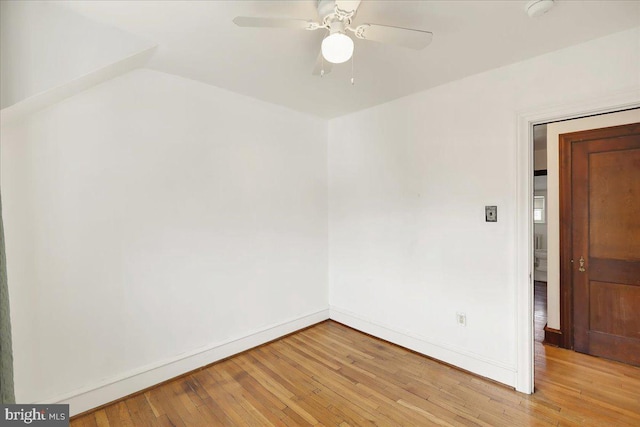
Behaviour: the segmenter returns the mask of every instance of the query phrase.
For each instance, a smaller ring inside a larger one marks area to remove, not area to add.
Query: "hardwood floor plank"
[[[243,407],[231,391],[225,379],[220,373],[220,366],[216,365],[210,367],[216,369],[207,369],[206,373],[212,378],[214,382],[207,390],[213,399],[220,405],[222,409],[233,421],[235,425],[258,425],[258,422],[245,407]]]
[[[205,425],[204,419],[203,419],[198,410],[196,403],[192,401],[190,395],[185,391],[184,378],[178,380],[167,384],[167,389],[170,393],[173,407],[177,412],[182,421],[188,426]],[[202,402],[199,398],[198,402]]]
[[[161,416],[165,414],[161,402],[156,400],[155,394],[152,395],[150,391],[146,391],[143,395],[153,413],[156,418],[160,418]]]
[[[406,408],[413,411],[418,414],[423,416],[431,423],[435,425],[446,427],[454,427],[454,425],[438,417],[428,410],[426,410],[419,406],[416,406],[400,398],[397,403]]]
[[[110,427],[110,425],[105,409],[101,409],[94,412],[96,423],[99,427]],[[74,419],[71,424],[73,425],[76,421]]]
[[[176,426],[170,419],[166,414],[164,414],[157,419],[157,425],[161,427],[176,427]]]
[[[155,426],[156,416],[144,395],[140,394],[127,399],[125,402],[131,416],[133,423],[136,427],[141,426]]]
[[[106,406],[105,410],[108,420],[110,426],[115,427],[133,427],[134,425],[132,421],[127,407],[125,403],[121,401],[115,404],[116,405]]]
[[[225,411],[226,401],[218,397],[217,392],[219,386],[211,376],[205,371],[201,370],[192,374],[190,377],[193,383],[197,385],[197,392],[203,405],[197,407],[205,421],[211,419],[211,425],[232,426],[236,425],[232,419],[236,412]]]
[[[269,370],[264,366],[260,369],[258,368],[258,364],[248,364],[245,359],[240,358],[235,362],[237,362],[264,387],[277,397],[289,408],[297,414],[308,423],[315,426],[319,421],[310,414],[292,399],[297,396],[293,393],[277,380],[274,381],[274,377],[270,377],[264,372]],[[287,386],[293,389],[293,385],[287,381]],[[256,358],[261,357],[257,354],[253,354]],[[282,379],[279,375],[276,375],[275,377]]]
[[[355,411],[347,405],[329,405],[327,408],[328,411],[341,418],[348,424],[356,426],[376,426],[375,419],[371,414],[365,412],[361,412]]]
[[[242,405],[260,424],[265,426],[284,427],[285,425],[280,419],[272,414],[264,405],[261,401],[255,398],[243,385],[243,379],[249,377],[249,374],[232,361],[229,361],[222,372],[222,376],[227,379],[232,386],[234,395],[237,396]]]
[[[78,418],[76,421],[77,424],[82,427],[97,427],[97,422],[96,422],[94,414],[90,414]]]
[[[173,398],[173,393],[168,388],[163,386],[171,383],[167,383],[160,387],[149,390],[145,395],[150,403],[158,412],[161,416],[159,417],[165,416],[168,421],[176,427],[186,427],[185,423],[182,419],[180,415],[181,410],[178,408],[181,406],[177,400]]]
[[[97,420],[96,422],[95,416],[91,415],[90,415],[86,417],[85,422],[85,427],[98,427]]]
[[[328,387],[351,402],[358,402],[362,404],[364,408],[368,407],[375,410],[377,406],[368,401],[365,396],[361,395],[358,390],[353,388],[354,383],[320,363],[314,360],[305,358],[304,355],[299,354],[294,350],[288,352],[286,348],[280,355],[283,360],[288,360],[293,364],[297,364],[299,370],[305,373],[316,382],[316,385],[322,388]]]

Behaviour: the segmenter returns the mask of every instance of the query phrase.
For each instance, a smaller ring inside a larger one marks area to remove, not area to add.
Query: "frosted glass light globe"
[[[344,33],[336,32],[325,38],[322,42],[321,49],[323,57],[329,62],[337,64],[345,62],[351,58],[354,48],[354,43],[352,39]]]

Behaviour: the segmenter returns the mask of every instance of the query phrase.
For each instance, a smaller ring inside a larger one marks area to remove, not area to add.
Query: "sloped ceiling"
[[[102,23],[90,20],[78,14],[47,2],[35,1],[3,1],[0,5],[0,49],[1,81],[0,100],[3,109],[51,91],[59,90],[65,86],[96,73],[104,73],[103,69],[139,54],[155,46],[154,42],[141,38],[130,33]]]
[[[363,0],[355,20],[355,24],[367,22],[423,29],[434,32],[434,42],[421,52],[356,39],[353,69],[355,85],[350,84],[352,63],[333,66],[333,73],[321,78],[311,74],[324,33],[294,30],[238,28],[231,21],[238,15],[316,19],[315,1],[61,1],[49,2],[102,24],[115,27],[138,38],[156,43],[158,47],[146,66],[154,69],[200,81],[293,109],[327,118],[334,117],[388,101],[470,75],[519,61],[640,25],[640,2],[607,0],[572,1],[559,0],[549,13],[537,19],[530,19],[524,11],[527,1],[371,1]]]

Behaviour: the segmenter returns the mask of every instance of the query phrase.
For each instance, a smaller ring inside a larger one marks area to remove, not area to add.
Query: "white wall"
[[[560,247],[559,241],[560,235],[559,208],[559,134],[614,126],[640,122],[640,109],[632,110],[554,123],[547,125],[548,168],[548,274],[547,291],[548,327],[555,329],[560,329]]]
[[[46,1],[1,1],[0,6],[0,107],[5,108],[41,93],[61,86],[111,64],[150,48],[155,44],[112,27],[91,20]]]
[[[640,27],[455,82],[330,121],[329,130],[329,267],[331,317],[482,375],[513,385],[517,374],[516,345],[516,162],[517,118],[521,112],[599,98],[620,92],[640,89]],[[498,205],[498,223],[484,222],[484,205]],[[456,325],[456,312],[466,312],[467,327]]]
[[[86,399],[71,408],[74,413],[143,388],[257,343],[235,345],[242,339],[275,326],[271,333],[260,338],[273,338],[327,317],[327,122],[186,79],[148,70],[138,70],[109,81],[1,130],[1,161],[2,195],[11,296],[17,401],[26,402]],[[99,386],[130,379],[200,352],[207,356],[135,381],[96,397],[79,396]],[[223,353],[205,353],[221,344],[232,345]]]

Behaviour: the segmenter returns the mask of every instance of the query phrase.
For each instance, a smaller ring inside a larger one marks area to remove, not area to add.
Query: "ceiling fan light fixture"
[[[321,49],[323,57],[328,61],[335,64],[343,63],[347,61],[352,57],[354,48],[354,43],[352,39],[343,32],[335,32],[326,37],[322,42]]]

